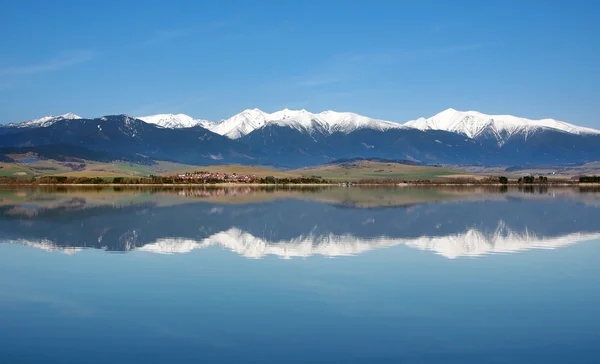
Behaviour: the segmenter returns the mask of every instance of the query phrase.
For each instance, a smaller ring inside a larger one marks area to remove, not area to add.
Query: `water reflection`
[[[260,258],[270,255],[288,258],[318,255],[330,257],[356,255],[372,250],[400,245],[432,252],[448,258],[515,252],[531,249],[551,249],[600,238],[600,192],[594,189],[548,188],[351,188],[331,187],[297,188],[168,188],[69,188],[5,189],[0,191],[0,241],[73,254],[87,247],[120,252],[141,251],[164,254],[185,253],[210,247],[222,247],[249,258]]]

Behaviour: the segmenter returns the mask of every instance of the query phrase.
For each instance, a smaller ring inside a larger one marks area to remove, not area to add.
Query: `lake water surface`
[[[600,363],[600,190],[557,188],[504,189],[496,188],[280,188],[134,189],[88,188],[0,188],[0,363],[548,363]]]

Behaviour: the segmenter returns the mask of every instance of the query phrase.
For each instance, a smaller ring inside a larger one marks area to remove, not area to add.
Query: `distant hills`
[[[327,163],[338,159],[373,158],[410,161],[417,164],[522,165],[552,165],[577,164],[600,160],[600,131],[551,119],[533,120],[507,115],[488,115],[473,111],[463,112],[449,109],[429,118],[422,118],[402,124],[368,117],[352,113],[327,111],[316,114],[303,110],[283,110],[271,113],[252,108],[219,122],[196,119],[183,114],[162,114],[135,118],[125,115],[115,115],[89,119],[70,113],[58,116],[49,116],[21,123],[0,125],[0,148],[48,148],[53,145],[57,149],[74,146],[81,156],[83,149],[126,160],[138,159],[171,161],[190,164],[219,164],[230,163],[271,165],[290,168]]]

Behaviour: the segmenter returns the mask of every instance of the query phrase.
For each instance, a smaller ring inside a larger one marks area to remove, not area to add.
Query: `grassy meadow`
[[[308,168],[299,169],[292,172],[305,176],[318,176],[325,179],[343,181],[375,180],[390,179],[413,180],[431,180],[454,175],[464,175],[464,171],[453,170],[451,169],[426,166],[418,166],[394,163],[367,161],[358,161],[346,163],[325,165]]]
[[[146,177],[151,175],[170,176],[188,172],[205,171],[216,173],[221,173],[245,175],[255,175],[260,178],[271,176],[278,178],[290,178],[313,177],[333,181],[360,181],[392,179],[397,180],[435,180],[440,178],[456,176],[456,177],[473,176],[462,171],[439,167],[409,165],[390,162],[358,161],[330,164],[293,170],[280,170],[259,166],[229,165],[195,166],[163,161],[159,161],[153,165],[143,165],[124,162],[115,162],[109,163],[81,160],[70,161],[66,162],[47,159],[36,159],[29,155],[11,155],[18,162],[12,163],[0,163],[0,177],[8,177],[29,178],[47,176],[81,177],[110,179],[116,177]]]

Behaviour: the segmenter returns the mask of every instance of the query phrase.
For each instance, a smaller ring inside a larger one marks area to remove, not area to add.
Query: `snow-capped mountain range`
[[[583,127],[552,119],[535,120],[507,115],[489,115],[474,111],[458,111],[450,108],[428,118],[420,118],[402,124],[395,122],[376,119],[348,112],[325,111],[316,114],[303,110],[294,110],[284,109],[270,114],[257,109],[248,109],[230,118],[215,122],[211,122],[201,119],[195,119],[183,114],[165,114],[141,117],[139,119],[165,127],[176,128],[201,126],[221,135],[227,136],[231,139],[238,139],[269,124],[289,127],[310,134],[316,131],[326,134],[331,134],[335,132],[349,133],[358,129],[370,129],[382,131],[393,129],[412,128],[422,130],[436,130],[452,132],[464,135],[472,139],[476,139],[484,136],[494,138],[500,147],[514,135],[523,135],[525,139],[531,134],[541,130],[554,130],[576,135],[587,134],[600,134],[599,130]]]
[[[138,117],[142,121],[165,128],[178,129],[200,126],[220,135],[233,139],[238,139],[268,125],[275,125],[287,127],[309,134],[317,132],[329,135],[336,132],[349,133],[359,129],[369,129],[383,131],[394,129],[411,129],[445,131],[464,135],[471,139],[492,138],[501,146],[514,135],[521,135],[525,140],[531,135],[544,129],[577,135],[600,135],[600,130],[583,127],[552,119],[535,120],[508,115],[489,115],[474,111],[458,111],[450,108],[428,118],[421,118],[401,124],[396,122],[381,120],[348,112],[324,111],[316,114],[305,110],[295,110],[285,109],[271,113],[256,109],[247,109],[229,118],[216,122],[196,118],[183,114],[161,114]],[[62,119],[82,119],[71,112],[60,116],[48,116],[20,123],[6,125],[14,127],[47,127]]]
[[[497,139],[499,146],[512,136],[517,134],[527,136],[537,131],[545,129],[561,131],[572,134],[600,134],[599,130],[582,127],[552,119],[533,120],[509,115],[489,115],[474,111],[459,111],[449,108],[429,118],[421,118],[401,124],[394,122],[375,119],[353,113],[345,112],[326,111],[316,114],[311,113],[305,110],[292,110],[286,109],[272,113],[267,113],[257,109],[248,109],[230,118],[215,122],[193,118],[183,114],[164,114],[142,117],[138,119],[164,127],[175,128],[202,126],[218,134],[226,136],[232,139],[237,139],[246,135],[269,124],[273,124],[290,127],[299,131],[310,133],[317,131],[327,134],[337,132],[348,133],[358,129],[371,129],[383,131],[390,129],[413,128],[421,130],[439,130],[462,134],[473,139],[486,135],[490,135]]]
[[[549,119],[534,120],[507,115],[488,115],[475,111],[458,111],[451,108],[439,113],[429,118],[421,118],[407,122],[403,125],[424,130],[439,130],[450,131],[464,134],[472,138],[476,138],[487,127],[493,127],[495,130],[512,132],[524,128],[528,129],[541,127],[560,130],[566,132],[575,134],[588,133],[598,133],[598,130],[580,127],[565,122]]]
[[[311,134],[316,131],[327,134],[337,132],[348,133],[358,129],[365,128],[383,131],[389,129],[399,129],[405,127],[397,123],[375,119],[353,113],[345,112],[326,111],[316,114],[303,110],[296,110],[284,109],[270,114],[258,109],[248,109],[227,119],[216,122],[211,122],[201,119],[195,119],[183,114],[163,114],[140,117],[138,119],[167,128],[180,128],[201,126],[221,135],[227,136],[231,139],[237,139],[263,127],[268,124],[273,124],[290,127],[299,131]]]
[[[111,115],[95,118],[82,118],[71,113],[58,116],[50,116],[18,124],[0,125],[0,148],[37,148],[50,145],[60,149],[74,145],[82,148],[109,153],[116,159],[126,160],[142,158],[198,165],[221,163],[255,164],[292,168],[329,163],[336,160],[352,158],[380,158],[411,161],[424,164],[503,165],[559,165],[577,163],[588,163],[600,160],[600,131],[550,119],[534,120],[505,115],[487,115],[472,111],[463,112],[449,109],[431,117],[410,121],[404,124],[369,117],[353,113],[329,111],[314,113],[304,110],[282,110],[270,113],[255,109],[248,109],[227,119],[215,122],[195,118],[182,114],[163,114],[140,117],[121,115]],[[81,157],[86,153],[71,151],[72,157]]]
[[[474,111],[458,111],[451,108],[439,113],[429,118],[421,118],[407,122],[403,125],[422,130],[439,130],[452,132],[465,135],[470,138],[475,139],[486,136],[496,139],[499,145],[503,145],[510,137],[517,134],[522,135],[526,138],[537,131],[547,129],[561,131],[566,133],[579,135],[584,134],[600,134],[599,130],[577,126],[564,122],[552,119],[533,120],[509,115],[489,115]]]

